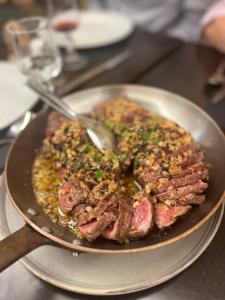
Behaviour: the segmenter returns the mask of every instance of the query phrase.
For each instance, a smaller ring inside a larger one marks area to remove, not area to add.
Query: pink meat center
[[[145,225],[146,224],[146,220],[150,217],[148,216],[149,208],[149,204],[147,199],[145,199],[141,201],[141,203],[134,207],[133,212],[132,224],[132,228],[139,228]]]

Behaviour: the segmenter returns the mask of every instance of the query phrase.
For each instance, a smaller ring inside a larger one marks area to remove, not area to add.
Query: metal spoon
[[[9,144],[13,142],[14,140],[18,135],[27,125],[30,121],[34,114],[30,111],[27,111],[24,115],[10,126],[6,132],[6,137],[1,139],[0,140],[0,146],[5,144]]]
[[[71,119],[77,119],[81,120],[86,128],[88,134],[93,143],[99,150],[103,152],[106,150],[113,150],[115,145],[114,141],[114,137],[113,133],[106,128],[103,124],[93,119],[84,116],[76,112],[68,106],[68,105],[55,95],[48,91],[42,83],[30,79],[27,84],[31,88],[40,95],[42,100],[57,111],[61,113],[67,117]]]
[[[225,83],[225,77],[224,73],[225,69],[225,60],[223,60],[218,66],[215,72],[209,77],[207,81],[209,83],[207,84],[214,85],[221,85]]]

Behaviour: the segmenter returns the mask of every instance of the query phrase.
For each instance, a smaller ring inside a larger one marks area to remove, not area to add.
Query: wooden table
[[[205,47],[188,44],[183,44],[179,41],[158,35],[151,35],[140,30],[136,30],[135,34],[127,40],[116,45],[93,51],[86,51],[85,54],[96,63],[127,47],[133,49],[135,57],[113,71],[104,74],[87,83],[83,88],[105,84],[114,83],[133,83],[149,85],[167,89],[177,93],[188,98],[204,109],[225,129],[225,102],[214,107],[210,102],[210,98],[214,91],[205,85],[206,80],[209,75],[216,67],[221,57],[216,51]],[[112,299],[118,299],[185,300],[225,300],[225,219],[220,228],[218,233],[210,246],[196,262],[184,272],[173,279],[157,287],[144,291],[129,295],[114,297]],[[0,275],[0,300],[29,299],[49,299],[53,300],[86,299],[99,299],[99,297],[81,295],[67,292],[49,285],[35,277],[20,264],[22,263],[17,262]],[[8,150],[2,148],[0,151],[0,158],[4,159],[4,151]]]
[[[170,55],[168,59],[166,59],[137,81],[138,84],[150,85],[166,89],[170,91],[174,92],[187,98],[201,107],[211,115],[221,127],[225,131],[225,101],[217,105],[212,105],[211,100],[212,95],[218,90],[218,88],[210,87],[206,84],[207,78],[214,72],[216,67],[221,59],[221,55],[216,51],[210,48],[188,44],[186,44]]]

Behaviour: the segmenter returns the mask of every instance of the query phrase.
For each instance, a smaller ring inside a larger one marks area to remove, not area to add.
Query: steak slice
[[[54,111],[49,114],[47,124],[46,131],[46,137],[49,138],[54,134],[54,133],[60,126],[63,122],[63,121],[67,120],[67,118],[61,114],[55,111]]]
[[[104,214],[100,216],[95,220],[91,222],[81,226],[79,226],[79,231],[82,236],[83,237],[89,241],[93,241],[103,233],[103,232],[109,225],[111,223],[115,220],[115,218],[113,214],[108,212],[105,212]]]
[[[168,182],[162,182],[164,183],[160,186],[159,184],[157,187],[158,192],[162,193],[166,191],[169,187],[177,188],[186,186],[191,185],[200,180],[208,180],[208,170],[206,169],[189,175],[184,176],[186,177],[181,177],[169,180]]]
[[[132,238],[141,237],[145,236],[151,229],[153,225],[154,221],[153,216],[153,206],[148,196],[145,192],[138,192],[138,198],[140,198],[140,202],[135,202],[133,206],[133,213],[130,232],[129,231],[129,236]],[[137,198],[137,196],[134,197]]]
[[[173,178],[185,177],[187,175],[191,175],[193,173],[198,172],[202,172],[207,170],[208,172],[210,165],[208,163],[202,162],[198,162],[198,163],[188,166],[187,168],[177,174],[175,174],[174,173]]]
[[[99,202],[102,202],[109,198],[112,194],[117,192],[118,188],[116,184],[114,186],[114,180],[109,181],[111,182],[108,181],[104,182],[104,181],[95,186],[91,191],[89,195],[87,200],[88,204],[96,206]]]
[[[128,235],[130,230],[132,217],[132,208],[130,202],[127,198],[121,198],[119,201],[119,214],[117,219],[115,223],[111,225],[104,231],[103,236],[104,237],[108,239],[110,239],[118,241],[119,243],[123,243],[128,241]]]
[[[188,205],[184,206],[176,206],[172,207],[162,203],[159,203],[154,206],[155,223],[159,229],[163,229],[168,227],[174,223],[176,223],[175,222],[179,216],[185,215],[191,208],[192,207]]]
[[[85,209],[81,208],[80,210],[77,209],[77,205],[74,209],[76,218],[77,218],[79,226],[85,224],[102,215],[105,211],[109,212],[113,212],[116,217],[118,208],[117,207],[118,205],[116,197],[114,195],[109,199],[106,200],[108,201],[100,202],[96,207],[92,208],[91,206],[86,205]]]
[[[135,170],[135,174],[140,182],[144,183],[142,184],[150,183],[154,182],[162,176],[160,170],[154,170],[150,167],[145,166],[140,168],[136,171]]]
[[[195,152],[184,161],[182,163],[182,167],[184,168],[194,164],[202,162],[202,161],[204,158],[204,154],[201,150],[200,152]]]
[[[191,185],[186,186],[175,189],[173,188],[169,188],[166,192],[159,194],[156,195],[157,199],[161,202],[163,202],[166,200],[177,200],[182,199],[182,197],[191,193],[199,193],[199,194],[205,191],[208,186],[208,184],[199,180],[198,181]]]
[[[60,208],[62,212],[67,213],[71,211],[72,211],[73,207],[81,203],[84,203],[89,194],[89,190],[87,186],[85,183],[77,179],[76,179],[69,181],[65,181],[61,186],[58,191],[58,195],[60,204]]]
[[[196,195],[195,193],[191,193],[187,195],[186,195],[183,197],[177,200],[176,201],[176,205],[200,205],[204,202],[206,198],[205,195]]]

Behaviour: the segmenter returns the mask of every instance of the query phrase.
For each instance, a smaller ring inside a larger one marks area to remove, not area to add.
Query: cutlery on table
[[[65,95],[84,84],[85,83],[90,80],[105,72],[113,69],[121,64],[131,57],[132,54],[130,50],[126,50],[108,60],[91,69],[77,77],[72,81],[65,85],[60,92],[60,95]]]
[[[209,77],[207,81],[209,83],[207,84],[214,85],[221,85],[225,83],[225,77],[224,73],[225,71],[225,59],[223,59],[219,64],[215,72]]]
[[[212,98],[212,104],[217,104],[223,102],[225,99],[225,85],[221,87],[218,92],[216,92]]]
[[[101,151],[103,152],[106,150],[113,150],[115,145],[114,140],[114,136],[112,132],[101,123],[94,119],[90,118],[78,113],[59,98],[48,90],[43,83],[35,81],[31,79],[26,84],[31,88],[38,94],[39,94],[42,100],[54,109],[64,115],[68,118],[77,120],[77,119],[81,120],[86,128],[87,133],[95,146]]]

